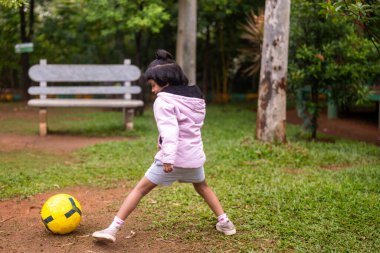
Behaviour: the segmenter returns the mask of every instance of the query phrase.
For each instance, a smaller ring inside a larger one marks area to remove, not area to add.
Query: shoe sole
[[[218,231],[225,234],[226,235],[232,235],[236,234],[236,229],[226,231],[221,229],[217,226],[216,227],[217,231]]]
[[[113,243],[117,240],[116,239],[110,236],[104,235],[96,235],[96,234],[94,235],[93,233],[92,237],[98,241],[102,242]]]

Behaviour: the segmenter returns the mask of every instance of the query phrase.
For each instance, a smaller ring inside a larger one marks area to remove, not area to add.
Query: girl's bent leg
[[[224,214],[224,212],[222,207],[216,195],[208,185],[205,180],[204,182],[197,183],[193,183],[193,185],[198,194],[202,196],[211,209],[215,214],[217,216]]]
[[[222,207],[216,195],[212,190],[207,184],[206,181],[204,181],[200,183],[193,183],[195,189],[205,200],[211,209],[215,214],[218,218],[218,222],[216,225],[216,229],[220,232],[225,234],[226,235],[232,235],[236,233],[236,229],[233,223],[229,220],[227,216],[224,212]]]
[[[145,176],[139,182],[128,195],[125,199],[118,212],[116,216],[123,220],[125,220],[133,211],[137,206],[141,199],[153,189],[157,186],[157,185],[148,180]]]

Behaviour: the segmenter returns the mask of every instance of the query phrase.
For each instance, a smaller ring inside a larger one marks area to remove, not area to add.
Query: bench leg
[[[47,134],[47,109],[45,108],[40,108],[39,113],[39,130],[40,136],[46,136]]]
[[[124,117],[124,121],[125,129],[128,130],[132,130],[133,128],[134,109],[131,109],[123,108]]]

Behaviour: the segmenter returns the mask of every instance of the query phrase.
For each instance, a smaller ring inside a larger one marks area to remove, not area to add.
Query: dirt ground
[[[200,244],[189,245],[180,241],[168,240],[163,240],[153,231],[146,231],[146,227],[150,224],[148,216],[138,209],[129,218],[124,228],[119,235],[116,243],[110,244],[95,243],[89,235],[94,231],[105,226],[110,222],[117,210],[118,205],[126,195],[129,190],[121,181],[118,187],[106,190],[86,187],[72,187],[48,192],[25,199],[14,198],[14,199],[0,201],[0,252],[28,253],[33,252],[83,252],[87,253],[106,252],[207,252],[207,248]],[[106,138],[88,138],[84,137],[52,135],[44,138],[37,136],[30,136],[11,134],[0,134],[0,152],[7,152],[15,150],[34,150],[68,155],[79,148],[101,142],[120,140],[124,141],[128,139],[118,137]],[[39,214],[41,207],[48,197],[63,192],[70,194],[76,197],[82,205],[83,212],[81,224],[72,234],[60,236],[54,235],[44,229]],[[363,117],[352,117],[333,120],[327,120],[324,114],[320,120],[320,130],[329,134],[366,142],[380,146],[380,131],[377,127],[377,121],[374,115]],[[25,119],[37,117],[37,112],[30,110],[0,111],[0,121],[11,115]],[[289,123],[300,124],[301,120],[297,118],[295,111],[289,111],[287,115]],[[132,230],[136,233],[132,238],[126,238],[131,236]]]
[[[129,189],[127,189],[121,185],[119,187],[107,190],[101,190],[94,188],[73,187],[65,189],[61,189],[34,196],[24,200],[18,199],[7,200],[0,202],[0,252],[15,252],[19,253],[44,252],[52,252],[56,253],[65,252],[85,252],[89,253],[104,252],[194,252],[191,247],[178,241],[162,240],[153,232],[146,231],[145,227],[149,226],[149,221],[144,220],[145,215],[138,209],[129,217],[127,222],[123,229],[118,235],[117,243],[111,244],[97,243],[92,240],[91,233],[105,227],[112,220],[113,216],[117,211],[115,202],[121,201]],[[45,229],[40,219],[40,209],[44,202],[52,195],[63,192],[75,196],[81,204],[83,213],[81,222],[79,226],[73,233],[66,235],[54,235]],[[201,250],[196,250],[195,252],[204,252]]]
[[[343,115],[336,119],[328,119],[325,113],[322,113],[318,121],[319,126],[318,130],[323,133],[343,138],[348,139],[364,142],[380,146],[380,129],[378,128],[377,113],[373,110],[368,111],[359,111],[347,113]],[[303,121],[299,118],[298,118],[295,110],[291,110],[287,112],[287,122],[292,124],[301,125]]]

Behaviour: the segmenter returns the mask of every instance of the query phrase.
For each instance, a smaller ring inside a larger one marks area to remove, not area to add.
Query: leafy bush
[[[345,105],[365,101],[368,94],[368,84],[371,84],[380,71],[380,62],[374,45],[367,39],[357,34],[354,25],[344,18],[327,18],[321,14],[320,0],[297,0],[292,11],[290,60],[289,75],[289,89],[297,97],[299,114],[305,120],[305,127],[311,131],[312,138],[316,138],[317,124],[320,110],[325,105],[325,101],[321,101],[321,94],[331,102],[338,105]]]

